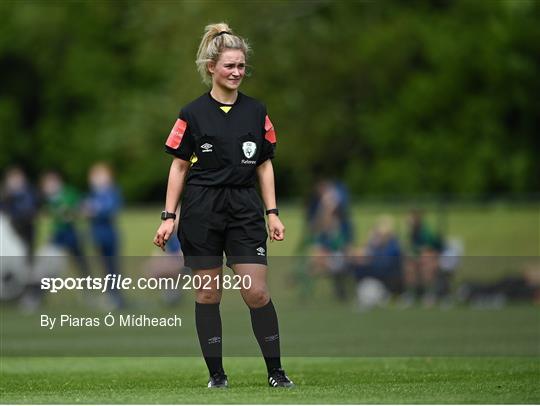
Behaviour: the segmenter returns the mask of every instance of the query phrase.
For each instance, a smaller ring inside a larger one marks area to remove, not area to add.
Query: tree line
[[[110,162],[117,169],[117,177],[128,201],[162,201],[170,158],[163,151],[163,144],[181,106],[206,91],[194,67],[195,53],[205,24],[226,20],[238,34],[248,38],[254,50],[249,62],[251,73],[240,90],[264,101],[277,131],[278,145],[275,167],[280,197],[294,196],[308,191],[316,176],[325,175],[343,179],[353,193],[364,195],[519,195],[540,192],[539,142],[540,46],[539,2],[533,1],[446,0],[367,2],[323,1],[273,2],[154,2],[140,1],[0,2],[1,31],[0,40],[0,168],[18,164],[35,176],[45,169],[60,169],[74,185],[85,186],[87,169],[97,160]]]

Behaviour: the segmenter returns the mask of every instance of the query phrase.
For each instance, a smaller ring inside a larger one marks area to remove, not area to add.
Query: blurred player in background
[[[39,286],[32,280],[32,268],[35,258],[36,221],[39,207],[38,197],[25,172],[20,167],[12,167],[5,172],[0,191],[0,239],[2,258],[2,265],[0,269],[0,300],[9,300],[18,299],[22,294],[21,305],[25,310],[33,311],[40,305],[40,298]]]
[[[13,228],[24,244],[29,262],[31,262],[35,251],[36,221],[39,208],[38,199],[36,192],[30,183],[24,171],[18,167],[13,167],[6,171],[0,195],[0,204],[3,211],[8,217]]]
[[[354,252],[350,259],[355,263],[355,274],[360,284],[364,278],[374,278],[382,282],[387,291],[394,295],[401,294],[403,289],[402,260],[402,250],[399,241],[395,232],[394,219],[388,215],[384,215],[379,218],[373,229],[369,240],[366,246]]]
[[[115,184],[112,170],[109,165],[100,162],[93,165],[90,169],[88,176],[88,180],[90,191],[83,204],[83,211],[90,221],[90,228],[92,239],[97,251],[101,257],[106,273],[112,275],[117,275],[120,273],[119,264],[119,234],[117,229],[116,218],[122,204],[122,199],[120,190]],[[125,303],[120,291],[116,289],[109,289],[113,305],[118,308],[124,307]]]
[[[64,250],[71,255],[74,259],[80,274],[84,277],[90,275],[87,259],[84,254],[82,241],[76,225],[80,212],[81,197],[75,189],[65,184],[61,175],[55,171],[50,171],[43,174],[41,180],[41,188],[46,201],[46,208],[52,219],[52,233],[50,243]]]
[[[330,276],[333,281],[335,297],[341,301],[346,300],[346,288],[350,274],[346,256],[353,241],[353,228],[349,213],[349,198],[347,188],[342,183],[328,179],[321,179],[316,184],[314,192],[308,205],[307,216],[308,231],[307,240],[311,247],[309,251],[311,262],[309,272],[313,275],[321,274]]]
[[[181,245],[177,235],[173,234],[169,239],[165,247],[164,252],[155,253],[144,265],[145,273],[152,278],[177,278],[180,273],[189,274],[189,268],[184,267],[184,258],[181,249]],[[172,306],[178,304],[182,297],[182,289],[166,288],[161,289],[162,298],[165,305]]]
[[[424,305],[429,306],[435,304],[437,293],[437,285],[440,269],[439,265],[440,255],[443,249],[443,243],[442,238],[427,225],[422,211],[418,210],[413,210],[410,214],[408,222],[409,228],[409,234],[408,232],[410,254],[406,261],[404,277],[406,291],[403,296],[403,304],[405,307],[411,305],[418,299],[422,299]]]

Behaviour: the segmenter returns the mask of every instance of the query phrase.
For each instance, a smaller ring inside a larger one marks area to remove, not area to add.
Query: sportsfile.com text
[[[103,292],[111,290],[126,290],[130,289],[149,290],[175,289],[194,290],[211,290],[215,285],[219,289],[230,289],[237,290],[251,288],[251,278],[248,274],[243,276],[237,275],[226,275],[220,276],[180,274],[175,277],[153,278],[133,278],[109,274],[103,277],[72,277],[64,278],[46,277],[41,279],[41,290],[46,290],[52,293],[56,293],[65,290],[95,290]]]

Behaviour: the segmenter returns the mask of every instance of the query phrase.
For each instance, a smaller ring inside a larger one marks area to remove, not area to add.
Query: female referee
[[[263,103],[237,91],[245,74],[247,56],[250,50],[246,40],[233,33],[226,23],[207,25],[198,50],[196,64],[204,82],[212,89],[182,108],[166,143],[165,150],[174,156],[169,173],[165,209],[153,243],[163,249],[174,230],[175,211],[183,193],[178,234],[187,265],[204,281],[212,281],[206,288],[196,291],[195,315],[197,331],[203,355],[210,374],[208,388],[228,387],[228,382],[222,363],[222,327],[219,307],[222,294],[221,284],[223,252],[227,255],[227,264],[242,280],[251,279],[251,287],[246,283],[241,290],[242,297],[250,310],[253,330],[265,360],[268,372],[268,384],[273,387],[292,387],[293,383],[281,368],[278,320],[267,286],[267,234],[261,200],[255,189],[255,182],[258,178],[268,220],[268,231],[271,240],[283,241],[285,229],[279,218],[276,204],[272,160],[276,142],[276,135]]]

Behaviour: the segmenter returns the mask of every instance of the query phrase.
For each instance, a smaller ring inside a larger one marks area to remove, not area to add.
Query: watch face
[[[163,220],[172,219],[176,219],[176,215],[175,213],[171,213],[166,211],[163,211],[161,214],[161,219]]]

